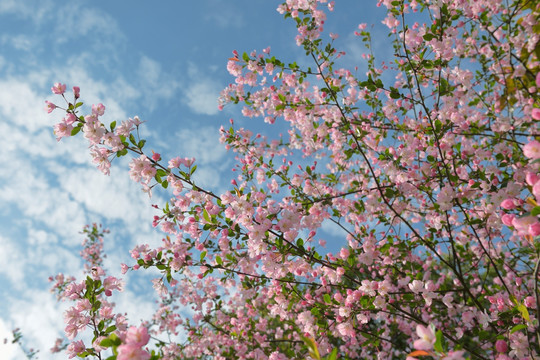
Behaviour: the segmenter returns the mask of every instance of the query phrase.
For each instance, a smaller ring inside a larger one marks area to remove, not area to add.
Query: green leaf
[[[438,118],[435,122],[435,128],[436,132],[440,132],[442,127],[442,123]]]
[[[204,209],[203,212],[203,217],[206,222],[211,222],[210,216],[209,215],[206,209]]]
[[[428,33],[424,35],[423,38],[424,40],[429,41],[435,38],[436,36],[430,33]]]
[[[526,321],[530,321],[530,316],[528,312],[527,308],[524,304],[520,303],[516,306],[517,310],[521,313],[522,318]]]
[[[337,360],[338,349],[336,348],[335,347],[329,355],[327,355],[326,360]]]
[[[200,256],[200,261],[202,262],[204,259],[207,253],[207,251],[203,251]]]
[[[165,170],[161,169],[157,169],[156,171],[156,175],[160,177],[164,177],[167,176],[167,172]]]
[[[121,150],[116,153],[116,156],[119,157],[127,155],[128,151],[125,147],[124,149]]]
[[[107,338],[105,339],[103,339],[100,343],[100,345],[107,348],[110,347],[114,346],[114,342],[111,339]]]
[[[246,62],[248,62],[250,60],[249,56],[245,51],[242,56],[243,60]]]
[[[399,92],[396,88],[391,87],[390,96],[393,99],[399,99],[401,96]]]
[[[444,340],[442,331],[441,330],[437,330],[436,335],[436,340],[434,344],[434,349],[439,352],[441,353],[444,352],[443,343]]]
[[[221,257],[220,256],[216,256],[216,263],[220,265],[224,264],[223,263],[223,261]]]
[[[77,126],[73,128],[71,132],[71,136],[75,136],[78,132],[79,133],[82,128],[81,126]]]
[[[86,281],[86,285],[87,291],[91,291],[94,285],[94,283],[93,279],[88,276],[87,275]]]
[[[116,331],[116,326],[114,325],[112,325],[108,327],[107,328],[105,331],[106,333],[110,333],[114,331],[115,329]]]
[[[527,327],[527,325],[523,324],[519,324],[515,326],[511,329],[510,334],[511,332],[511,334],[523,329],[526,329]]]
[[[320,353],[319,353],[317,345],[314,339],[307,337],[302,337],[302,339],[306,345],[310,354],[310,355],[313,359],[320,360]]]
[[[538,206],[534,207],[531,211],[531,215],[533,216],[537,216],[540,215],[540,206]]]
[[[328,304],[332,304],[331,298],[329,294],[327,293],[323,295],[323,300],[326,301],[324,302]]]
[[[114,122],[111,122],[110,127],[112,133],[116,127],[116,121],[112,121]]]

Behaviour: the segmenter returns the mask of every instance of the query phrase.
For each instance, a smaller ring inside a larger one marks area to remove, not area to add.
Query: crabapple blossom
[[[428,355],[436,359],[493,359],[537,357],[537,306],[538,238],[540,234],[540,146],[538,131],[540,74],[537,55],[539,9],[530,3],[491,1],[379,1],[386,9],[385,23],[391,39],[394,58],[380,62],[368,25],[358,24],[355,41],[363,41],[362,70],[345,68],[347,54],[334,46],[343,38],[333,33],[323,37],[327,13],[335,4],[322,0],[286,0],[277,10],[296,25],[295,42],[304,49],[311,64],[307,67],[282,62],[268,49],[234,54],[224,66],[233,78],[220,95],[219,106],[242,103],[241,115],[287,130],[259,134],[232,121],[220,128],[220,140],[235,157],[234,178],[223,181],[224,191],[203,187],[197,182],[195,160],[181,155],[167,159],[146,148],[138,130],[144,123],[137,117],[107,124],[104,104],[93,105],[88,112],[80,102],[67,102],[64,88],[52,87],[66,102],[66,116],[53,128],[58,139],[83,132],[96,166],[108,175],[112,159],[130,154],[129,175],[146,193],[161,187],[170,201],[155,205],[150,223],[165,236],[159,245],[138,244],[131,250],[131,264],[121,264],[121,272],[152,270],[155,276],[149,283],[159,300],[153,319],[135,326],[115,310],[112,298],[122,288],[120,279],[108,275],[101,260],[101,236],[96,227],[86,231],[92,240],[85,243],[86,281],[59,276],[54,287],[63,300],[76,302],[66,313],[66,335],[72,342],[89,327],[94,333],[93,352],[117,352],[117,359],[149,359],[152,346],[156,358],[317,358],[398,358]],[[169,336],[182,333],[187,340],[179,343]],[[80,91],[74,87],[74,99],[79,99]],[[48,113],[57,107],[47,102]],[[150,334],[157,340],[149,345]]]
[[[48,113],[51,113],[55,108],[56,110],[57,106],[51,102],[49,101],[45,101],[46,104],[45,109]]]
[[[150,359],[150,355],[148,352],[133,344],[126,344],[118,347],[118,354],[116,358],[118,360],[146,360]]]
[[[79,341],[75,341],[68,345],[67,349],[66,351],[69,359],[76,357],[77,355],[85,350],[85,346],[82,340],[77,340]]]
[[[540,142],[533,140],[525,145],[523,148],[523,152],[525,156],[531,159],[536,159],[540,158]]]
[[[126,338],[125,340],[127,344],[130,344],[136,346],[141,347],[147,344],[150,338],[147,328],[140,326],[142,327],[135,327],[133,326],[127,329]]]
[[[55,83],[51,89],[53,93],[53,94],[62,95],[66,90],[66,85],[64,84],[59,83]]]
[[[424,326],[420,324],[416,328],[416,332],[420,339],[414,341],[414,348],[420,350],[432,350],[435,342],[435,332],[433,326]]]

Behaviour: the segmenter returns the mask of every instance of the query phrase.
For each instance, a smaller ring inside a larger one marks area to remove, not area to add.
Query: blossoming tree
[[[130,324],[106,299],[121,288],[120,280],[106,275],[101,260],[102,231],[96,226],[84,229],[88,236],[84,248],[88,277],[79,281],[59,274],[54,286],[61,298],[76,302],[65,315],[68,356],[120,359],[301,359],[406,359],[532,359],[540,356],[540,302],[538,289],[540,216],[539,136],[537,122],[540,118],[540,6],[536,1],[468,0],[379,0],[388,11],[383,23],[388,27],[395,58],[379,61],[370,50],[373,39],[365,23],[355,33],[366,48],[367,74],[340,67],[344,53],[332,46],[336,34],[325,35],[322,25],[335,3],[324,0],[287,0],[277,10],[297,26],[296,43],[303,48],[312,65],[306,68],[281,62],[268,51],[235,53],[226,66],[235,81],[222,92],[220,105],[243,104],[242,115],[289,126],[287,135],[261,134],[233,126],[220,128],[223,145],[236,154],[238,175],[229,191],[220,194],[198,185],[194,178],[196,160],[184,158],[162,159],[158,153],[148,153],[138,131],[142,123],[137,117],[107,126],[101,120],[106,107],[93,104],[91,114],[82,115],[79,89],[74,87],[74,101],[65,98],[66,85],[56,83],[52,90],[66,99],[66,106],[47,103],[49,113],[59,107],[67,113],[54,129],[58,139],[83,133],[98,168],[107,175],[113,158],[131,155],[130,177],[148,191],[159,185],[171,192],[171,199],[153,221],[166,234],[159,249],[141,243],[132,250],[133,264],[122,265],[124,271],[157,268],[162,274],[152,282],[162,301],[153,318],[142,324]],[[325,239],[320,227],[332,222],[341,234]],[[86,343],[76,337],[90,328],[94,341]],[[189,306],[194,313],[182,318],[179,308]],[[167,335],[181,333],[183,341],[169,341]]]

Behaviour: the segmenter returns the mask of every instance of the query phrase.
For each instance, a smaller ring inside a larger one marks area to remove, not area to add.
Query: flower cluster
[[[296,40],[314,63],[307,69],[275,59],[268,49],[233,55],[226,67],[235,80],[221,93],[220,106],[243,103],[242,115],[273,124],[281,120],[289,129],[284,135],[257,134],[246,128],[221,127],[221,142],[235,154],[237,163],[229,191],[219,194],[194,182],[195,160],[181,157],[166,160],[158,152],[144,153],[145,140],[140,138],[138,117],[107,127],[100,122],[106,107],[95,104],[87,116],[80,115],[79,89],[74,90],[74,104],[67,102],[66,115],[54,128],[57,139],[83,132],[98,167],[108,175],[112,158],[132,153],[129,175],[149,192],[156,184],[171,190],[172,196],[152,222],[166,234],[160,247],[139,244],[130,252],[135,264],[123,266],[123,271],[156,268],[161,274],[151,282],[161,301],[151,323],[130,328],[109,310],[105,297],[122,288],[117,280],[106,276],[97,262],[84,282],[58,278],[58,289],[78,303],[66,314],[68,338],[99,320],[94,348],[83,350],[90,355],[110,346],[119,358],[230,358],[279,359],[305,357],[384,359],[429,356],[438,359],[530,359],[538,357],[538,323],[540,316],[538,289],[540,216],[540,144],[538,136],[540,72],[537,31],[540,7],[532,2],[471,1],[380,0],[388,12],[384,22],[393,40],[395,61],[377,62],[367,25],[361,23],[355,33],[365,45],[366,75],[338,66],[344,53],[334,48],[335,33],[328,44],[323,42],[324,22],[335,4],[322,0],[290,0],[279,6],[277,11],[296,22],[298,33]],[[159,339],[153,354],[145,349],[149,333]],[[167,338],[183,331],[188,341],[180,344]],[[64,97],[66,86],[55,83],[53,93]],[[81,354],[82,344],[71,343],[71,354]],[[60,107],[47,102],[48,112]],[[182,316],[184,307],[190,308],[190,316]]]

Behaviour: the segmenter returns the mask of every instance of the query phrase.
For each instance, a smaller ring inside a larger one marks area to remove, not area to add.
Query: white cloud
[[[52,355],[48,350],[53,346],[56,339],[62,335],[62,331],[65,326],[61,315],[67,304],[58,304],[54,296],[46,290],[36,290],[34,289],[25,291],[25,297],[17,299],[17,302],[10,304],[11,324],[20,328],[23,335],[23,341],[26,348],[35,348],[40,350],[39,358],[56,359],[60,359],[65,358],[65,354]],[[24,312],[19,310],[24,308]]]
[[[44,0],[32,0],[28,1],[8,0],[2,0],[0,3],[0,14],[11,14],[15,15],[24,19],[31,19],[35,23],[41,23],[53,9],[54,4],[50,1]]]
[[[159,63],[143,55],[140,60],[139,68],[138,72],[140,77],[145,82],[153,86],[157,86],[161,75],[161,67]]]
[[[2,360],[16,360],[21,359],[25,356],[22,352],[17,344],[12,344],[13,336],[12,332],[15,327],[11,323],[0,318],[0,352]]]
[[[12,225],[11,233],[0,235],[0,258],[4,259],[0,271],[7,299],[0,315],[0,340],[15,326],[21,326],[27,345],[41,349],[40,358],[60,359],[66,356],[49,355],[48,350],[63,330],[62,309],[44,284],[48,276],[61,272],[78,276],[81,272],[80,245],[83,236],[78,233],[85,223],[104,221],[113,233],[105,237],[105,247],[108,252],[106,267],[116,276],[119,271],[117,263],[132,261],[124,249],[138,243],[160,244],[161,235],[152,230],[151,221],[155,210],[148,205],[164,203],[158,194],[150,200],[127,175],[127,159],[115,160],[111,177],[104,176],[91,164],[86,143],[82,138],[64,139],[59,145],[52,133],[52,125],[64,115],[58,110],[48,116],[43,110],[45,98],[64,106],[60,97],[51,95],[50,88],[54,81],[81,87],[82,98],[86,106],[101,102],[107,106],[104,122],[123,120],[134,115],[125,110],[134,104],[152,109],[160,100],[173,98],[182,90],[187,105],[196,114],[213,115],[217,113],[217,98],[222,87],[213,76],[217,70],[210,66],[203,69],[193,65],[188,68],[187,81],[180,91],[180,83],[156,60],[141,54],[130,72],[124,71],[123,57],[124,36],[115,19],[102,11],[76,3],[65,6],[46,0],[0,0],[0,16],[26,20],[25,32],[14,27],[12,35],[1,35],[0,42],[22,51],[0,55],[0,132],[2,136],[0,150],[0,197],[2,221]],[[219,142],[217,129],[204,127],[181,132],[178,136],[182,150],[179,154],[197,157],[200,166],[197,176],[203,184],[219,185],[219,170],[223,168],[225,151]],[[154,308],[154,295],[142,298],[138,292],[129,288],[117,298],[119,312],[127,311],[134,323],[142,318],[149,319]],[[240,18],[221,16],[212,20],[223,26],[237,26]],[[0,343],[0,359],[8,355],[18,359],[21,354],[17,347],[2,348]],[[67,99],[73,96],[68,89]]]
[[[23,282],[27,259],[19,247],[15,245],[17,243],[6,237],[0,236],[0,257],[2,260],[2,265],[0,268],[0,274],[3,274],[11,283],[11,285],[22,284]]]
[[[180,86],[180,83],[174,79],[172,75],[164,72],[160,63],[146,56],[141,56],[137,72],[137,82],[143,94],[144,101],[144,105],[153,110],[160,99],[168,99],[173,97],[176,93]]]
[[[34,40],[30,36],[22,35],[17,35],[12,36],[8,35],[4,35],[0,38],[0,42],[5,45],[6,44],[10,45],[14,48],[18,50],[27,51],[31,50],[36,44]]]
[[[195,181],[198,185],[206,188],[215,189],[223,185],[221,173],[224,170],[228,170],[230,166],[229,162],[224,160],[227,152],[219,140],[219,133],[218,129],[210,126],[205,126],[192,129],[185,128],[175,134],[174,140],[169,142],[178,144],[178,147],[174,149],[175,153],[188,158],[194,157],[196,160],[197,170],[194,176]]]
[[[96,8],[89,7],[82,3],[74,2],[67,6],[59,6],[54,13],[54,17],[52,21],[56,26],[54,33],[56,44],[62,44],[74,39],[78,40],[89,35],[86,40],[95,48],[107,49],[111,49],[118,45],[118,42],[124,37],[118,26],[116,20],[108,14]]]
[[[179,144],[179,148],[178,153],[186,157],[194,157],[197,159],[197,163],[207,164],[216,163],[221,163],[226,153],[225,147],[220,143],[219,139],[220,137],[218,129],[210,126],[201,127],[190,129],[185,128],[177,132],[175,138],[175,142]]]
[[[46,75],[38,76],[35,74],[30,74],[23,79],[19,78],[11,78],[0,80],[0,88],[4,89],[0,94],[0,114],[6,120],[12,123],[25,128],[31,132],[48,125],[44,120],[45,116],[44,108],[45,104],[42,96],[39,96],[34,89],[39,87],[39,83]]]
[[[236,28],[240,28],[244,26],[244,22],[242,16],[235,9],[231,8],[231,4],[225,3],[220,6],[216,6],[213,3],[212,10],[205,15],[205,20],[222,28],[228,28],[232,27]]]
[[[183,90],[186,99],[184,101],[193,112],[197,114],[210,115],[214,115],[218,113],[218,98],[223,86],[209,75],[207,75],[194,64],[190,64],[188,68],[188,81]]]

